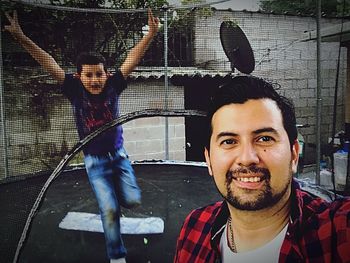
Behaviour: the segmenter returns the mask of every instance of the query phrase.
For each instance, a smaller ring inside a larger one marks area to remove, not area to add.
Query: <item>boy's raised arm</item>
[[[148,12],[148,22],[149,30],[148,34],[143,37],[138,44],[131,49],[128,54],[120,69],[125,79],[128,75],[129,75],[138,64],[142,58],[155,35],[157,34],[158,30],[159,20],[158,18],[153,16],[151,9],[149,9]]]
[[[22,45],[24,49],[26,49],[35,60],[61,84],[63,83],[65,77],[65,73],[63,69],[59,66],[52,56],[42,49],[37,45],[29,38],[24,34],[19,24],[16,11],[14,11],[12,18],[9,13],[6,13],[6,16],[10,24],[5,26],[5,30],[11,33],[14,38]]]

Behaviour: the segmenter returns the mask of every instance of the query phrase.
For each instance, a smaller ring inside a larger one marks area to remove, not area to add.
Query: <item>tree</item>
[[[75,59],[80,52],[87,51],[96,51],[102,54],[106,57],[108,66],[113,66],[123,61],[127,50],[133,46],[133,39],[142,37],[142,27],[147,24],[147,12],[130,12],[110,13],[73,11],[40,7],[16,3],[6,2],[1,4],[2,17],[2,21],[6,21],[4,15],[4,11],[16,9],[18,13],[21,25],[25,33],[42,48],[53,55],[63,65],[70,66],[75,64]],[[80,8],[95,9],[107,8],[120,10],[123,9],[143,9],[150,7],[153,9],[158,9],[166,3],[166,0],[56,0],[49,0],[52,6],[76,7]]]
[[[163,19],[164,11],[162,7],[169,3],[165,0],[49,0],[51,8],[39,7],[12,2],[0,2],[2,14],[2,21],[7,21],[3,15],[5,11],[16,9],[19,15],[20,23],[24,31],[32,40],[49,53],[63,66],[74,66],[77,55],[83,51],[97,51],[106,58],[108,67],[118,66],[124,59],[127,52],[143,34],[142,27],[147,24],[147,12],[131,12],[130,9],[144,9],[151,6],[155,15]],[[204,0],[181,0],[182,5],[194,6],[198,5],[201,8],[194,8],[178,9],[168,16],[168,60],[169,66],[192,66],[192,58],[193,24],[195,15],[204,16],[211,16],[211,9],[202,5]],[[155,38],[140,64],[151,66],[159,66],[164,65],[164,35],[160,33]],[[27,65],[37,63],[25,52],[15,54],[11,52],[11,57],[15,57],[16,62],[4,59],[4,65],[13,65],[17,63],[21,65]],[[108,8],[121,11],[112,13],[88,12],[94,9],[102,9]],[[74,11],[62,10],[62,6],[68,8],[85,8],[89,11]],[[54,5],[58,9],[52,9]],[[130,10],[124,12],[121,10]]]
[[[295,14],[306,15],[315,15],[317,8],[317,0],[287,0],[289,1],[281,0],[262,0],[260,3],[260,7],[262,11],[268,12],[283,13]],[[350,0],[321,0],[322,12],[323,14],[329,16],[350,16]],[[345,8],[343,13],[343,7]]]

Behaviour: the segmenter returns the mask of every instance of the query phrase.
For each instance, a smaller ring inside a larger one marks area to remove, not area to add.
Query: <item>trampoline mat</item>
[[[175,250],[176,240],[185,217],[192,209],[215,202],[221,199],[209,174],[206,167],[170,164],[133,164],[137,179],[142,192],[142,206],[130,210],[122,208],[122,215],[128,217],[161,217],[164,222],[164,233],[156,234],[123,235],[123,239],[128,252],[127,258],[128,262],[172,262]],[[84,169],[62,173],[50,186],[40,209],[35,217],[27,240],[23,248],[19,262],[108,262],[103,233],[75,230],[67,230],[59,228],[59,224],[68,212],[77,212],[98,213],[98,208]],[[0,220],[1,242],[1,254],[2,262],[12,262],[17,244],[7,241],[14,240],[13,236],[18,234],[18,240],[22,230],[16,222],[16,218],[29,208],[20,206],[23,198],[35,198],[37,193],[30,189],[37,189],[37,184],[42,184],[48,178],[42,175],[41,177],[0,185],[0,206],[3,212]]]

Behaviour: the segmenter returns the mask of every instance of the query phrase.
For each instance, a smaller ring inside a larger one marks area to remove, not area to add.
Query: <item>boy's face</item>
[[[95,65],[91,65],[83,64],[81,73],[79,75],[80,79],[83,84],[83,85],[87,91],[94,95],[98,95],[102,92],[106,82],[107,78],[107,74],[104,69],[104,67],[102,63],[100,63]]]

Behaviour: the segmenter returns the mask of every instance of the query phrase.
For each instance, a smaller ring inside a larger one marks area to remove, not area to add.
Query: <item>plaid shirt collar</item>
[[[219,209],[217,214],[216,219],[213,224],[211,231],[211,247],[218,253],[220,253],[220,241],[221,237],[226,225],[229,214],[229,210],[226,202],[225,200],[222,204],[221,209]]]

